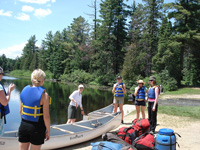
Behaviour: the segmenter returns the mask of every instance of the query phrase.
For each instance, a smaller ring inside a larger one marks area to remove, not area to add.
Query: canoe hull
[[[55,149],[69,146],[81,143],[98,137],[107,132],[116,128],[120,125],[121,115],[120,113],[119,113],[114,116],[107,122],[103,124],[96,128],[80,132],[69,134],[65,133],[67,134],[52,136],[51,136],[50,140],[45,142],[46,143],[42,145],[42,149],[45,150]],[[19,145],[17,137],[10,137],[11,135],[16,136],[17,132],[10,132],[5,134],[7,134],[7,137],[0,137],[0,150],[11,150],[18,149],[18,145]],[[80,124],[86,122],[84,123],[88,122],[95,121],[95,119],[88,121],[84,121],[80,122]],[[106,116],[96,119],[97,120],[104,119],[105,117],[109,117],[110,116]],[[66,126],[64,125],[58,125],[55,127]]]

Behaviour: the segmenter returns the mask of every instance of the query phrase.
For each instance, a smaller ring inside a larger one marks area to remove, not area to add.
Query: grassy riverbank
[[[180,88],[176,91],[168,91],[163,94],[168,95],[174,95],[189,94],[200,94],[200,89],[198,88],[194,88],[190,87],[192,88],[184,87],[186,88]]]
[[[199,114],[200,110],[200,107],[198,106],[189,106],[191,107],[187,106],[159,106],[158,111],[160,113],[174,116],[189,117],[196,120],[200,120],[200,116]]]
[[[30,78],[31,76],[32,71],[18,70],[13,70],[15,71],[11,71],[9,74],[9,76],[20,77]],[[45,71],[46,77],[46,79],[52,79],[53,75],[53,74],[48,71]]]

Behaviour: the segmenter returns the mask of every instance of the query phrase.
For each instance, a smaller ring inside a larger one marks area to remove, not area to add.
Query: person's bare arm
[[[126,87],[124,83],[122,87],[123,94],[126,94]]]
[[[83,107],[80,107],[81,111],[81,114],[84,115],[85,115]]]
[[[44,121],[46,128],[46,140],[49,140],[50,138],[50,121],[49,106],[49,98],[48,93],[44,93],[43,96],[43,115]]]
[[[139,87],[140,86],[136,87],[135,91],[134,96],[137,96],[139,88]]]
[[[159,90],[157,86],[155,89],[155,96],[156,96],[153,108],[153,111],[155,111],[156,105],[158,102]]]
[[[112,93],[115,94],[116,85],[118,84],[114,84],[113,86]]]
[[[10,99],[11,92],[14,90],[15,86],[14,84],[10,84],[8,89],[7,96],[5,95],[4,90],[1,90],[0,93],[0,103],[4,106],[6,106],[8,103]]]
[[[20,115],[22,115],[22,102],[20,100]]]
[[[148,100],[148,88],[146,91],[146,98],[145,102],[149,101]],[[147,105],[147,107],[148,107],[148,106]]]

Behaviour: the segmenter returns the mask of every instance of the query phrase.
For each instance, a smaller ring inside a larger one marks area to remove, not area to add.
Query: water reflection
[[[52,103],[50,107],[51,124],[59,124],[66,123],[67,119],[67,109],[70,101],[68,97],[73,91],[77,89],[77,85],[51,82],[45,81],[44,86],[48,93],[52,98]],[[23,79],[4,76],[1,82],[7,90],[8,86],[10,83],[14,83],[16,86],[15,90],[12,93],[9,105],[10,107],[10,113],[7,117],[7,123],[4,127],[5,131],[17,130],[21,121],[19,112],[20,100],[20,93],[25,86],[29,84],[30,86],[31,82],[30,79]],[[82,92],[83,98],[83,106],[86,114],[97,109],[104,107],[112,103],[112,95],[111,91],[106,91],[95,89],[84,89],[83,94]],[[82,119],[81,113],[79,108],[78,113],[78,120]]]

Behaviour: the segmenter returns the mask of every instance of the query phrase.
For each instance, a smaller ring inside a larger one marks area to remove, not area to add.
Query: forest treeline
[[[31,36],[23,50],[22,56],[13,60],[9,59],[5,60],[5,55],[0,56],[0,64],[7,70],[27,70],[31,71],[36,68],[40,68],[50,73],[52,78],[75,82],[81,82],[85,83],[107,85],[111,84],[115,81],[116,75],[122,74],[125,83],[130,87],[139,79],[143,79],[147,81],[149,76],[153,74],[157,77],[159,83],[163,84],[166,90],[176,90],[179,85],[200,85],[200,2],[197,0],[176,0],[176,2],[163,4],[163,0],[143,0],[143,3],[137,5],[134,0],[131,6],[127,5],[124,0],[102,0],[98,3],[94,0],[94,4],[90,8],[94,10],[94,14],[90,15],[94,17],[93,24],[89,24],[83,17],[74,18],[72,24],[61,31],[53,33],[50,30],[42,41],[41,47],[36,46],[37,39],[35,35]],[[97,9],[99,6],[99,12]]]

